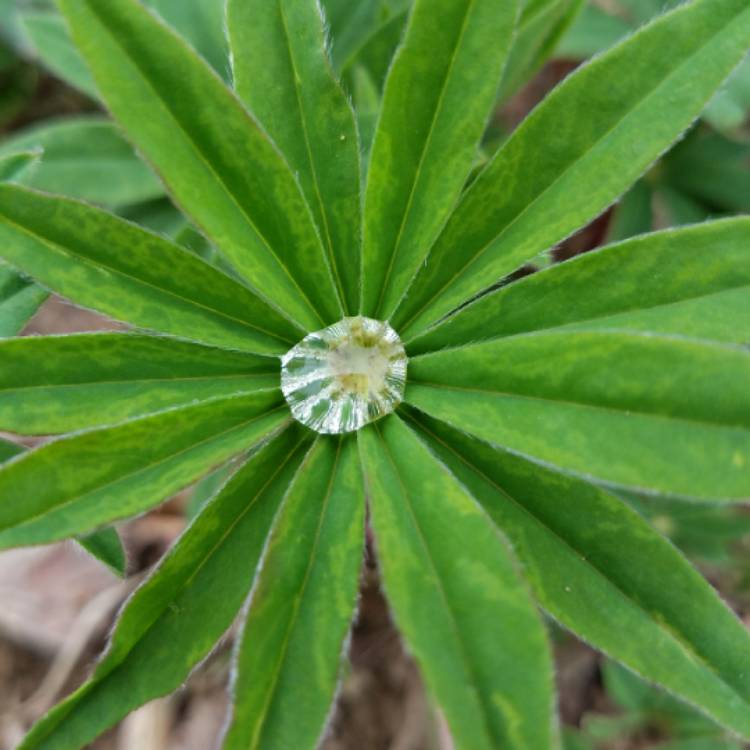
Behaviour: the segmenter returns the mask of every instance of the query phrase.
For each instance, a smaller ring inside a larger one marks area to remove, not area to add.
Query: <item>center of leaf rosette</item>
[[[407,359],[404,348],[396,332],[386,323],[359,316],[344,319],[322,330],[309,334],[282,357],[281,387],[295,419],[319,433],[336,434],[354,431],[392,412],[402,400],[406,381]]]

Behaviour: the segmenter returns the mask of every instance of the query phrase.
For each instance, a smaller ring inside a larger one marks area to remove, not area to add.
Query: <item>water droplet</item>
[[[386,323],[359,316],[344,319],[329,327],[308,335],[282,357],[281,388],[295,418],[303,424],[320,433],[335,434],[354,431],[392,412],[402,400],[406,380],[407,360],[404,348],[396,332]]]

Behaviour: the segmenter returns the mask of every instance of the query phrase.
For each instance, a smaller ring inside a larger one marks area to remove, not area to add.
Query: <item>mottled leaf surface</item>
[[[750,43],[750,11],[745,0],[694,0],[665,15],[576,71],[527,117],[468,190],[434,246],[427,263],[392,322],[407,336],[413,335],[590,221],[621,195],[690,124],[712,94],[743,57]]]
[[[183,211],[196,223],[265,300],[296,322],[314,330],[341,317],[321,240],[295,176],[271,140],[214,72],[180,38],[135,0],[111,0],[104,4],[91,0],[58,0],[77,45],[92,70],[105,103],[144,157],[152,164]]]
[[[686,228],[663,231],[602,248],[549,268],[483,297],[409,342],[408,348],[411,355],[493,338],[560,326],[626,328],[742,343],[750,341],[750,218],[740,217]]]
[[[363,314],[387,320],[422,261],[453,206],[477,158],[479,141],[493,106],[511,44],[518,7],[514,0],[499,4],[493,0],[416,0],[404,37],[389,72],[371,154],[365,198],[363,262]]]
[[[750,636],[745,626],[673,546],[616,497],[581,480],[550,471],[504,451],[499,451],[441,423],[418,417],[431,447],[479,501],[510,539],[523,564],[525,575],[541,605],[557,620],[588,643],[696,706],[724,725],[746,737],[750,731]]]
[[[238,651],[233,686],[233,706],[224,743],[225,750],[255,750],[287,747],[302,750],[314,750],[318,746],[340,677],[345,640],[354,614],[363,552],[365,503],[356,439],[350,438],[319,438],[310,451],[290,487],[269,538],[257,582],[252,595]]]
[[[75,201],[48,196],[13,185],[0,185],[0,238],[4,260],[49,288],[76,303],[141,327],[221,346],[272,354],[283,353],[301,334],[287,320],[267,306],[248,289],[179,246],[105,212]]]
[[[332,69],[328,56],[323,20],[317,0],[230,0],[227,9],[233,53],[234,88],[282,151],[299,180],[312,211],[327,252],[339,295],[348,314],[356,314],[359,308],[361,223],[359,158],[359,144],[353,111]]]
[[[279,362],[271,358],[197,345],[173,339],[133,334],[95,334],[16,338],[0,342],[0,429],[23,434],[53,434],[113,423],[198,400],[277,387],[279,380]]]
[[[479,750],[503,747],[518,750],[549,750],[554,745],[551,657],[543,626],[516,569],[509,547],[483,510],[417,436],[399,418],[394,416],[358,432],[378,556],[386,593],[397,624],[422,671],[427,686],[441,706],[457,746]]]
[[[288,415],[278,408],[281,394],[274,390],[251,394],[242,394],[195,403],[133,420],[116,426],[83,432],[48,443],[3,465],[0,474],[0,548],[46,543],[92,531],[101,526],[145,511],[233,456],[263,441],[288,420]]]
[[[178,688],[230,626],[250,590],[269,529],[286,490],[305,452],[298,447],[306,441],[299,429],[286,430],[250,458],[205,507],[125,607],[105,653],[90,680],[48,714],[30,731],[18,750],[78,750],[138,706]]]
[[[406,400],[426,412],[495,445],[582,476],[610,484],[687,497],[741,501],[750,497],[750,390],[750,350],[689,339],[616,331],[560,331],[516,336],[418,357],[409,362],[411,386],[407,387]]]

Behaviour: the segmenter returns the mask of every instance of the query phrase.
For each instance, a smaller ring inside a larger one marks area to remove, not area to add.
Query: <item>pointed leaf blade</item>
[[[402,44],[390,68],[371,155],[365,199],[363,262],[363,314],[387,320],[425,256],[458,197],[477,158],[479,142],[495,100],[514,32],[518,6],[515,0],[498,4],[493,0],[416,0]]]
[[[83,203],[45,195],[14,185],[0,185],[0,254],[9,264],[33,277],[46,287],[77,303],[142,327],[215,345],[270,354],[282,354],[299,337],[300,331],[238,282],[182,248],[157,235]]]
[[[750,391],[750,350],[693,340],[617,331],[560,331],[517,336],[419,357],[409,362],[411,387],[407,387],[406,401],[426,412],[493,444],[571,473],[608,484],[684,497],[741,501],[750,497]]]
[[[530,276],[483,297],[408,342],[408,351],[412,355],[499,337],[563,326],[634,329],[738,343],[750,342],[750,218],[738,217],[638,237],[588,253]]]
[[[45,337],[27,337],[0,341],[0,359],[4,364],[0,377],[0,429],[21,434],[54,434],[112,424],[199,400],[277,387],[279,362],[271,358],[197,345],[173,339],[135,334],[96,333]]]
[[[442,707],[457,746],[475,749],[505,747],[517,750],[547,750],[554,745],[551,659],[544,628],[516,571],[510,550],[479,505],[404,423],[394,416],[358,433],[372,520],[385,589],[398,625],[421,668],[427,685]]]
[[[105,103],[143,156],[153,165],[184,212],[202,229],[262,298],[300,324],[314,330],[341,317],[323,248],[308,207],[294,175],[270,139],[213,71],[173,31],[135,0],[113,0],[105,4],[89,0],[59,0],[58,4],[70,26],[74,41],[92,70]]]
[[[699,114],[709,97],[743,58],[750,40],[750,10],[744,0],[694,0],[663,16],[575,72],[540,105],[513,134],[466,193],[433,248],[428,262],[392,322],[406,335],[416,333],[590,221],[621,195]],[[612,96],[612,81],[618,81],[617,97]]]
[[[78,750],[134,709],[179,687],[230,626],[252,586],[265,541],[284,493],[302,459],[307,438],[295,427],[281,433],[248,460],[207,505],[124,608],[106,652],[89,681],[39,721],[19,746],[19,750]]]
[[[351,316],[359,310],[361,221],[360,212],[359,142],[352,109],[332,70],[328,56],[322,15],[317,0],[230,0],[227,7],[228,25],[233,52],[234,88],[284,154],[299,180],[317,223],[345,310]]]
[[[440,457],[480,502],[513,543],[537,599],[556,620],[602,651],[649,680],[658,683],[746,738],[750,730],[750,635],[744,625],[719,598],[715,591],[675,548],[615,496],[578,479],[546,469],[504,451],[498,451],[438,421],[417,416],[421,432]]]
[[[258,750],[284,747],[314,750],[318,745],[340,676],[342,652],[355,610],[364,539],[364,495],[356,441],[350,437],[337,440],[319,438],[307,456],[289,490],[269,538],[260,573],[250,603],[238,651],[233,686],[233,707],[223,746],[226,750]]]
[[[276,390],[208,400],[147,416],[112,427],[78,433],[46,444],[4,464],[0,470],[0,548],[41,544],[88,533],[100,527],[149,509],[233,456],[261,443],[288,421],[287,413],[278,409],[280,394]]]

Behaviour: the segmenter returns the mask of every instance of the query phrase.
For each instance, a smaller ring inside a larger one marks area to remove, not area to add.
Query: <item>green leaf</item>
[[[29,187],[113,207],[128,206],[163,196],[163,188],[154,174],[137,156],[112,123],[98,116],[81,116],[45,122],[14,134],[0,145],[0,156],[22,149],[40,149],[43,153],[40,163],[17,181]]]
[[[384,587],[396,622],[422,671],[427,686],[441,705],[457,747],[479,749],[549,750],[554,745],[551,657],[543,626],[519,577],[509,548],[482,509],[412,431],[394,416],[359,432],[361,454]]]
[[[317,0],[230,0],[227,7],[228,25],[233,52],[234,85],[239,95],[283,152],[299,180],[317,223],[346,313],[355,315],[359,308],[361,222],[360,207],[359,142],[352,108],[333,73],[327,53],[323,21]]]
[[[636,513],[610,494],[587,483],[544,468],[506,452],[499,451],[441,423],[418,418],[431,447],[479,501],[512,541],[537,600],[556,620],[588,642],[651,681],[657,682],[740,734],[750,736],[750,633],[698,572]]]
[[[410,355],[497,337],[562,326],[628,328],[742,343],[750,341],[750,219],[743,217],[714,222],[684,229],[670,230],[639,237],[586,254],[527,277],[483,297],[408,343]]]
[[[27,337],[0,341],[0,360],[4,365],[0,375],[0,429],[22,434],[54,434],[114,423],[199,400],[277,387],[279,380],[278,361],[271,358],[201,346],[173,339],[122,333],[96,333],[49,337]]]
[[[233,683],[233,706],[223,747],[227,750],[257,750],[261,748],[294,748],[298,750],[314,750],[318,745],[338,683],[345,641],[355,611],[363,549],[365,500],[355,438],[319,438],[308,454],[288,492],[267,543],[239,645]]]
[[[359,67],[366,70],[377,90],[381,90],[385,81],[395,53],[402,39],[409,14],[406,10],[391,17],[371,30],[358,48],[354,50],[342,66],[341,77],[346,89],[352,93],[355,89],[355,81],[356,71]]]
[[[125,575],[127,561],[120,537],[114,529],[106,528],[78,540],[79,544],[88,552],[106,565],[116,574],[121,577]],[[0,438],[0,464],[23,453],[26,449],[19,444]]]
[[[704,129],[697,129],[681,143],[676,146],[664,160],[664,179],[673,187],[716,210],[732,212],[750,212],[750,144],[736,142]]]
[[[410,359],[406,400],[427,413],[495,445],[577,475],[618,486],[699,499],[748,500],[750,489],[750,350],[683,338],[667,338],[644,333],[596,331],[538,333],[506,338]]]
[[[403,42],[390,68],[372,150],[365,200],[363,260],[363,314],[387,320],[425,256],[463,188],[478,155],[478,145],[496,97],[513,36],[518,8],[516,0],[499,4],[493,0],[416,0]]]
[[[0,148],[0,182],[13,181],[17,181],[27,170],[38,162],[41,155],[41,150],[35,149],[8,149]]]
[[[73,45],[63,19],[55,13],[22,10],[20,14],[21,27],[33,46],[42,63],[46,67],[56,76],[96,101],[99,97],[95,82],[85,63]]]
[[[114,528],[105,528],[93,533],[78,540],[79,544],[88,552],[111,569],[119,577],[125,577],[127,565],[127,558],[120,537]]]
[[[299,332],[283,316],[277,315],[245,287],[184,249],[101,210],[70,200],[48,196],[13,185],[0,185],[0,253],[9,264],[33,277],[46,287],[77,303],[139,326],[211,344],[263,353],[280,354],[299,338]]]
[[[225,2],[221,0],[178,0],[146,0],[146,4],[152,8],[203,56],[219,75],[226,79],[230,77],[229,49],[225,29]]]
[[[529,0],[523,7],[511,53],[501,88],[499,97],[502,101],[517,91],[543,64],[553,52],[560,38],[574,21],[585,3],[585,0]]]
[[[592,220],[622,194],[698,115],[709,97],[742,58],[750,43],[750,9],[744,0],[695,0],[665,15],[573,74],[539,105],[503,146],[465,194],[433,248],[428,261],[392,322],[408,338]],[[617,81],[617,96],[612,96],[612,82]]]
[[[639,180],[622,198],[614,210],[607,232],[606,243],[612,243],[650,232],[653,227],[654,216],[652,207],[653,197],[653,192],[650,185],[644,180]]]
[[[133,420],[117,426],[83,432],[48,443],[4,465],[0,471],[0,548],[46,543],[92,531],[101,526],[146,511],[232,456],[263,441],[288,419],[287,413],[276,409],[281,398],[277,390],[210,399]]]
[[[301,325],[314,330],[341,317],[329,267],[309,209],[293,173],[268,136],[209,67],[183,41],[136,0],[111,0],[104,4],[91,0],[58,0],[77,45],[92,70],[106,104],[141,153],[154,166],[182,210],[244,276],[262,299]]]
[[[279,504],[305,453],[299,446],[307,440],[300,429],[294,428],[282,432],[248,461],[204,509],[127,604],[116,627],[108,649],[89,681],[39,722],[20,745],[19,750],[78,750],[138,706],[178,688],[197,664],[204,659],[231,624],[251,588],[264,544]]]
[[[25,279],[3,264],[0,264],[0,338],[13,336],[20,332],[29,320],[37,311],[48,296],[47,292],[31,282]]]
[[[24,450],[23,446],[0,437],[0,464],[15,456],[21,454]]]

